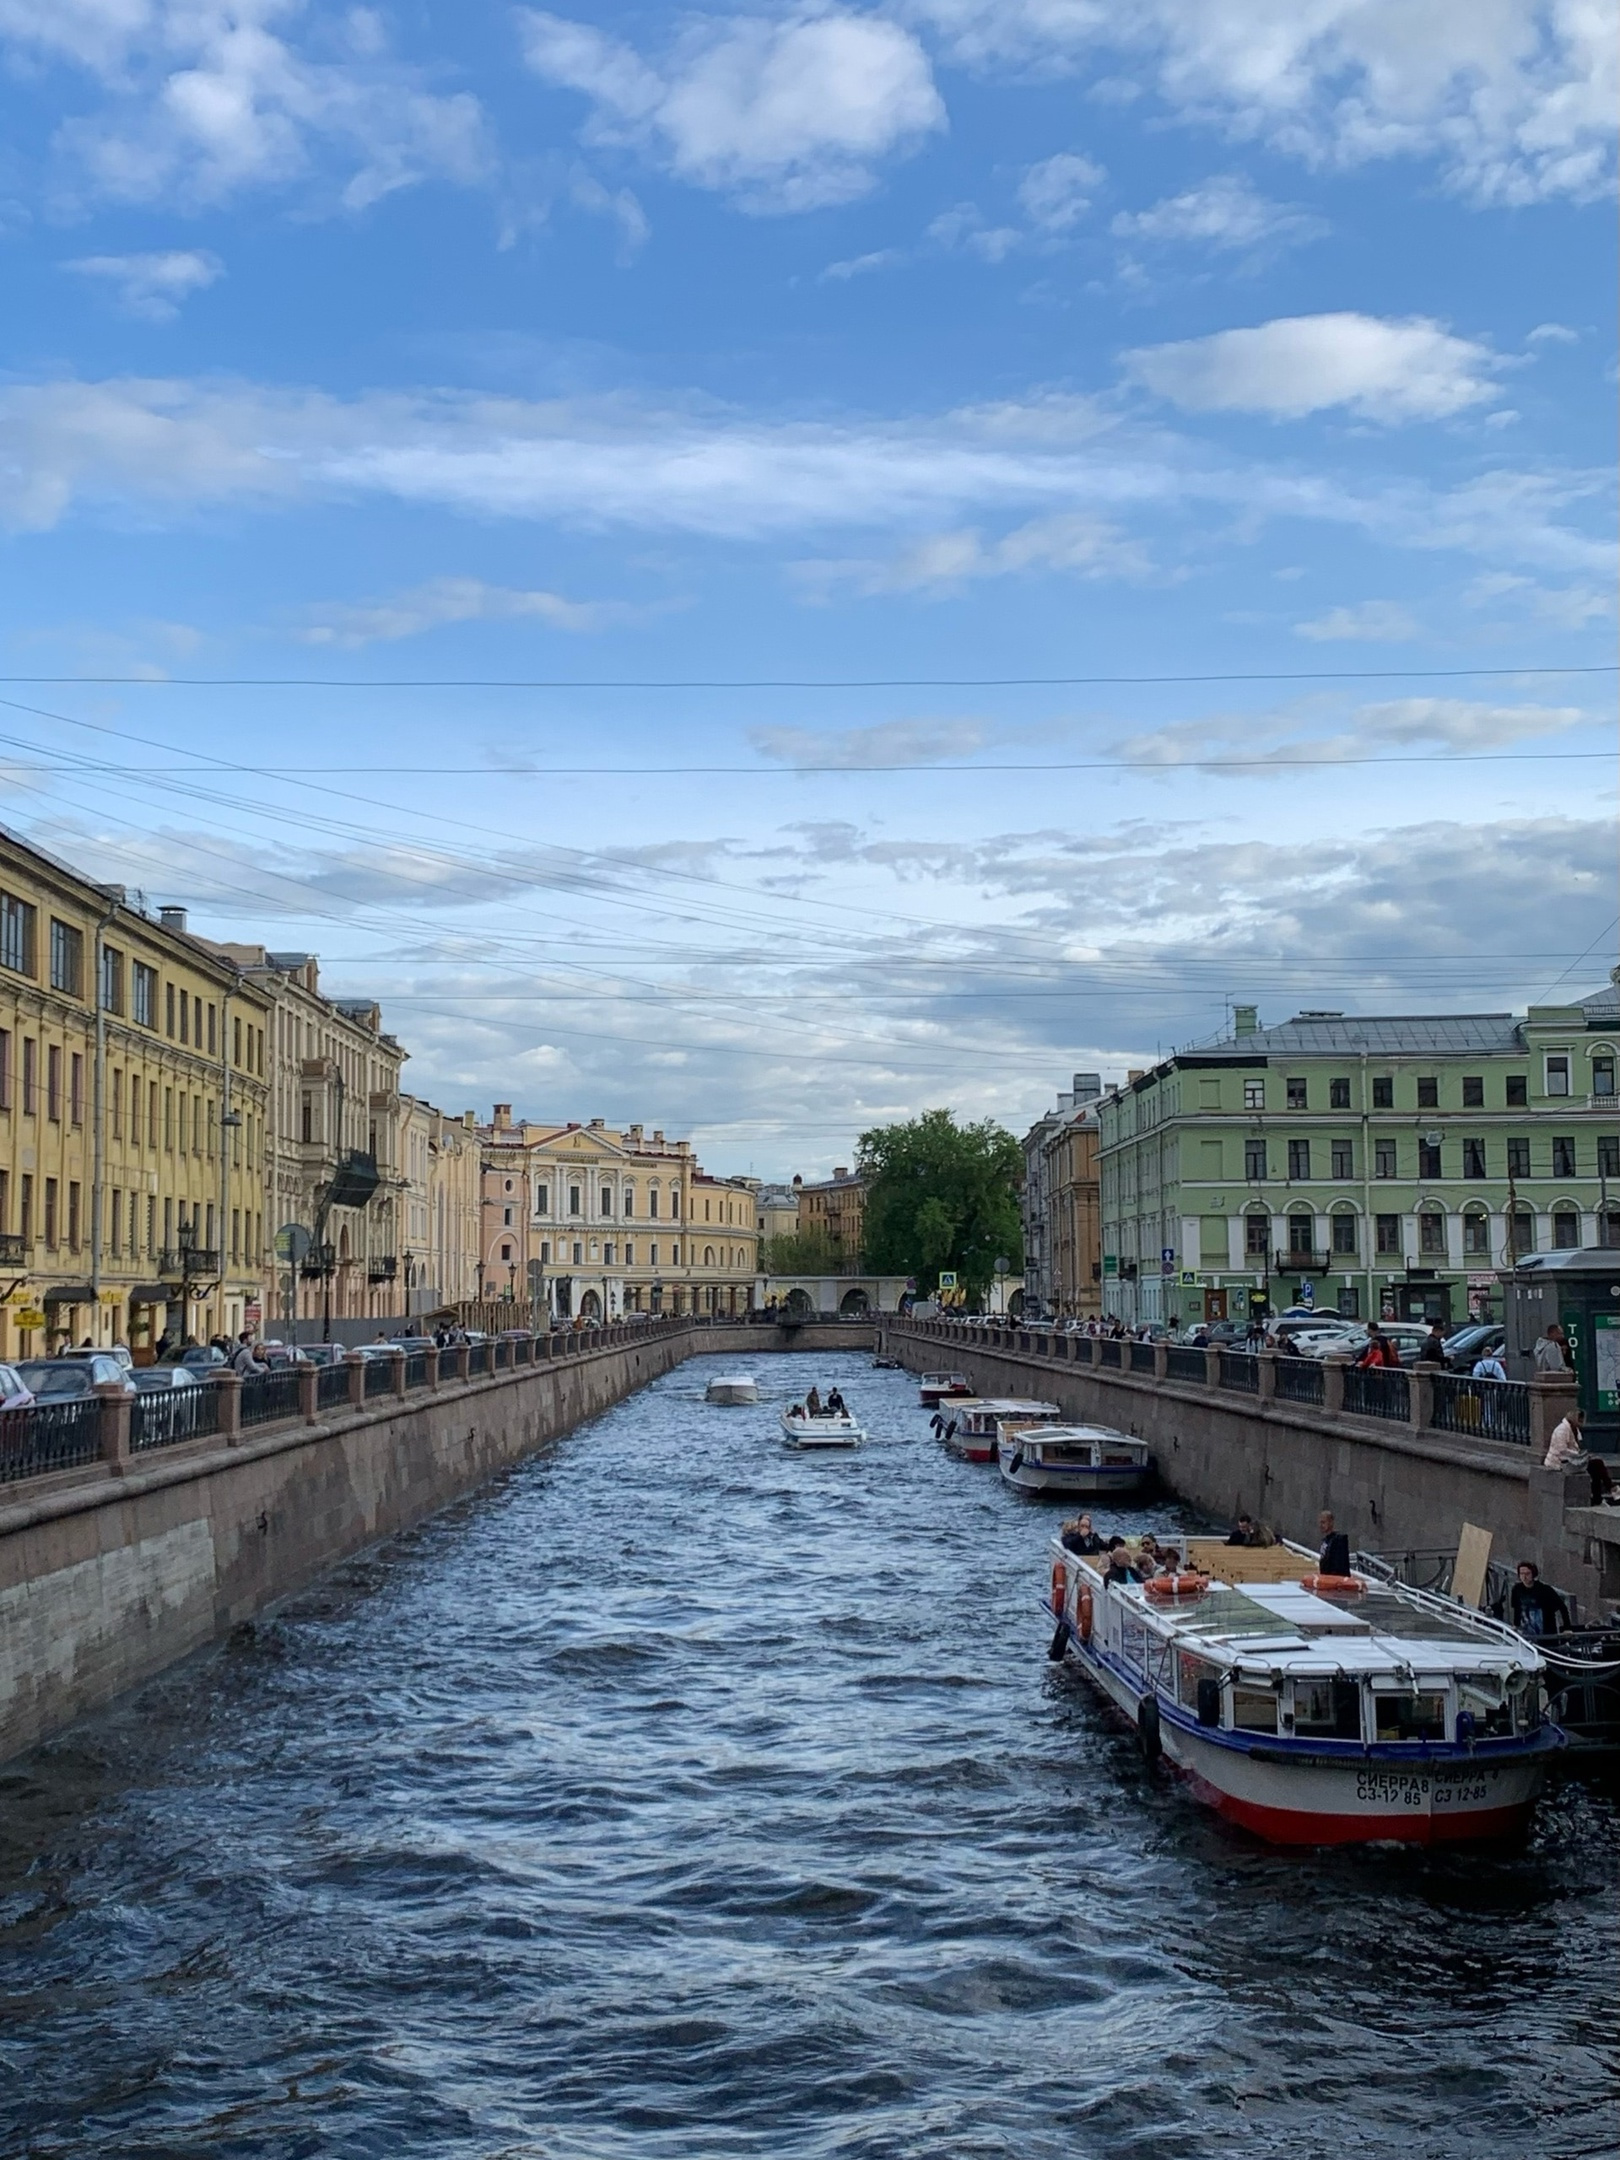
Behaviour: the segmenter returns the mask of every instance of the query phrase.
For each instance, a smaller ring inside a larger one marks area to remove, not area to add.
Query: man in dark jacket
[[[1437,1321],[1418,1351],[1416,1362],[1420,1365],[1431,1365],[1444,1369],[1447,1363],[1444,1331]]]
[[[1553,1635],[1571,1627],[1571,1616],[1566,1602],[1552,1587],[1539,1580],[1539,1571],[1534,1562],[1522,1561],[1517,1566],[1517,1578],[1510,1592],[1510,1610],[1512,1623],[1523,1635],[1535,1639]]]
[[[1106,1549],[1103,1540],[1095,1531],[1089,1513],[1084,1513],[1063,1525],[1059,1540],[1066,1550],[1077,1555],[1090,1556],[1101,1554]]]
[[[1318,1561],[1318,1571],[1320,1575],[1346,1577],[1352,1573],[1347,1534],[1336,1531],[1334,1514],[1325,1509],[1319,1516],[1319,1531],[1321,1539]]]

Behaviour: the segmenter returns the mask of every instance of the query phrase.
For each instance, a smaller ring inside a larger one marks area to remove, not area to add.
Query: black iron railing
[[[95,1462],[101,1454],[101,1402],[97,1397],[87,1396],[34,1404],[31,1408],[0,1412],[0,1484]]]
[[[1343,1408],[1347,1413],[1398,1422],[1410,1422],[1410,1396],[1409,1375],[1403,1370],[1385,1367],[1351,1367],[1344,1372]]]
[[[211,1380],[196,1384],[141,1391],[131,1404],[130,1447],[132,1452],[143,1452],[213,1435],[219,1428],[219,1391]]]
[[[1259,1367],[1257,1357],[1253,1354],[1223,1347],[1219,1353],[1220,1384],[1223,1388],[1252,1393],[1259,1393]]]
[[[1104,1366],[1119,1367],[1123,1365],[1122,1344],[1118,1339],[1104,1338],[1097,1343],[1098,1362]]]
[[[1435,1429],[1463,1435],[1493,1439],[1528,1447],[1531,1443],[1528,1390],[1523,1383],[1472,1378],[1437,1371],[1431,1381],[1433,1391],[1430,1424]]]
[[[1205,1354],[1202,1348],[1185,1345],[1169,1345],[1167,1352],[1167,1378],[1200,1383],[1205,1382],[1207,1371]]]
[[[350,1389],[349,1368],[344,1360],[320,1368],[317,1381],[317,1405],[321,1408],[333,1408],[348,1402]]]
[[[1132,1372],[1154,1375],[1156,1368],[1154,1347],[1151,1342],[1132,1342],[1129,1346],[1129,1367]]]
[[[1321,1361],[1297,1357],[1281,1357],[1277,1363],[1275,1377],[1275,1393],[1279,1399],[1301,1403],[1319,1405],[1324,1401],[1324,1368]]]
[[[244,1376],[241,1389],[240,1422],[243,1428],[294,1418],[299,1415],[299,1375],[297,1366],[290,1366]]]
[[[404,1374],[404,1382],[408,1389],[421,1387],[427,1385],[427,1353],[423,1351],[411,1351],[406,1354]]]
[[[367,1398],[391,1392],[393,1387],[392,1358],[384,1356],[366,1358],[364,1368],[364,1394]]]

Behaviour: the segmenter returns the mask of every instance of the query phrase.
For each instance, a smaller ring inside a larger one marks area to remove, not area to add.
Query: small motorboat
[[[810,1414],[800,1408],[783,1412],[780,1419],[785,1445],[802,1450],[848,1450],[859,1446],[867,1437],[866,1432],[849,1412]]]
[[[1003,1481],[1032,1498],[1096,1500],[1140,1494],[1150,1485],[1154,1474],[1154,1460],[1146,1442],[1110,1428],[1080,1424],[1025,1425],[1004,1419],[998,1426],[998,1466]]]
[[[1059,1404],[1035,1399],[970,1397],[964,1400],[943,1400],[934,1418],[939,1439],[951,1452],[969,1461],[988,1463],[996,1461],[999,1429],[1003,1423],[1027,1425],[1056,1423],[1063,1416]]]
[[[934,1408],[945,1398],[969,1397],[973,1394],[972,1385],[964,1374],[952,1372],[935,1372],[922,1374],[919,1384],[919,1401],[923,1407]]]
[[[725,1406],[738,1406],[755,1404],[760,1400],[758,1385],[753,1376],[742,1374],[724,1374],[712,1377],[706,1385],[704,1399],[709,1404]]]

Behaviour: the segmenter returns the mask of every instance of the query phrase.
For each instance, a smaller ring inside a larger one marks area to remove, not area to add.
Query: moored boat
[[[919,1401],[923,1407],[936,1408],[942,1399],[972,1396],[972,1385],[964,1374],[935,1372],[922,1374],[919,1384]]]
[[[715,1375],[706,1385],[704,1399],[709,1404],[731,1406],[755,1404],[759,1401],[759,1388],[753,1376],[744,1374]]]
[[[791,1410],[781,1414],[780,1422],[786,1446],[803,1450],[837,1450],[857,1448],[868,1436],[855,1418],[847,1413],[811,1413]]]
[[[1198,1539],[1188,1546],[1187,1574],[1143,1583],[1105,1583],[1105,1563],[1052,1545],[1049,1607],[1059,1624],[1053,1654],[1071,1656],[1136,1727],[1150,1761],[1162,1757],[1186,1778],[1194,1795],[1228,1819],[1279,1845],[1322,1845],[1389,1840],[1425,1844],[1504,1837],[1522,1829],[1563,1733],[1543,1715],[1544,1658],[1511,1628],[1446,1596],[1364,1576],[1322,1577],[1313,1556],[1297,1547],[1238,1548]]]
[[[967,1460],[986,1463],[995,1461],[999,1426],[1003,1422],[1030,1425],[1056,1422],[1062,1416],[1060,1405],[1035,1399],[972,1397],[942,1402],[933,1420],[939,1438],[950,1451]]]
[[[1148,1443],[1111,1428],[1082,1424],[1024,1424],[1003,1419],[998,1426],[997,1457],[1001,1478],[1014,1489],[1035,1498],[1100,1500],[1136,1496],[1148,1488],[1156,1472]]]

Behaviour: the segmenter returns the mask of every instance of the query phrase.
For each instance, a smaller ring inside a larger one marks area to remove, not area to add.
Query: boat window
[[[1253,1687],[1234,1686],[1232,1693],[1232,1726],[1239,1730],[1276,1733],[1278,1725],[1278,1697],[1272,1690]]]
[[[1329,1679],[1311,1680],[1295,1679],[1294,1684],[1294,1730],[1298,1736],[1357,1740],[1361,1738],[1360,1688],[1355,1682]]]
[[[1444,1692],[1382,1692],[1375,1692],[1375,1739],[1382,1742],[1444,1739],[1446,1698]]]
[[[1120,1655],[1125,1662],[1138,1669],[1142,1667],[1144,1655],[1144,1628],[1142,1620],[1128,1610],[1122,1617],[1120,1640]]]
[[[1501,1678],[1489,1675],[1459,1677],[1458,1684],[1459,1722],[1465,1714],[1473,1718],[1475,1734],[1480,1737],[1506,1736],[1512,1731],[1512,1709]]]
[[[1222,1669],[1215,1662],[1183,1649],[1178,1655],[1178,1690],[1180,1703],[1197,1712],[1200,1706],[1199,1688],[1201,1684],[1213,1685],[1218,1703]],[[1218,1713],[1214,1722],[1219,1722]]]

